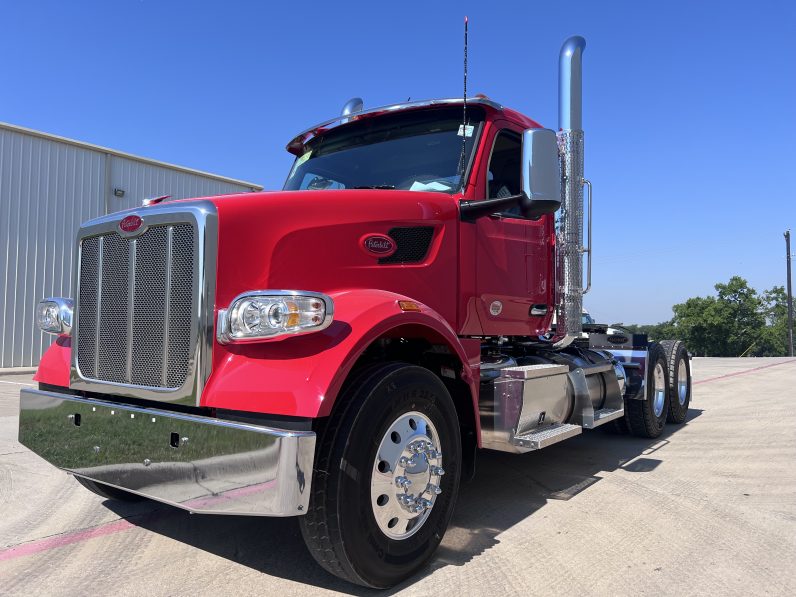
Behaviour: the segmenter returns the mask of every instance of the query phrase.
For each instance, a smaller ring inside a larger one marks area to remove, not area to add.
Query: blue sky
[[[594,286],[585,303],[599,321],[652,323],[671,317],[671,305],[694,295],[711,293],[713,284],[739,273],[760,290],[785,281],[783,230],[796,227],[796,44],[796,8],[793,2],[462,2],[382,3],[105,1],[101,2],[0,2],[0,120],[279,188],[292,161],[283,146],[297,131],[337,113],[348,97],[361,96],[369,107],[403,100],[461,95],[462,15],[470,15],[470,93],[482,92],[552,128],[556,128],[557,56],[561,42],[571,34],[585,35],[584,126],[586,133],[586,175],[594,183]]]

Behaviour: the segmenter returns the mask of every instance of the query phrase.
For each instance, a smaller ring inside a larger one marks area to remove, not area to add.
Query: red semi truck
[[[108,500],[153,499],[198,513],[297,517],[310,552],[331,574],[368,587],[389,587],[415,573],[433,554],[448,527],[460,483],[473,475],[479,448],[521,453],[542,448],[604,424],[641,436],[657,437],[666,424],[685,421],[691,393],[689,358],[681,341],[649,342],[645,336],[593,324],[582,329],[582,298],[591,281],[591,187],[583,176],[583,133],[581,119],[581,61],[585,40],[567,39],[560,53],[560,127],[557,133],[488,98],[419,101],[366,110],[358,98],[347,103],[341,115],[298,134],[286,148],[297,157],[282,191],[157,203],[90,221],[79,228],[75,299],[53,298],[41,302],[37,312],[39,328],[58,335],[37,369],[38,389],[21,390],[20,442]]]

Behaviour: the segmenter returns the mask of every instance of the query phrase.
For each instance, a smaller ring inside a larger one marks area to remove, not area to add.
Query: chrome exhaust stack
[[[584,133],[582,129],[582,54],[586,44],[584,37],[574,36],[566,40],[561,48],[559,62],[559,131],[557,135],[561,165],[562,187],[562,202],[556,230],[556,273],[557,315],[555,348],[564,348],[573,342],[582,333],[583,281],[583,234],[584,212],[583,208],[584,164]]]

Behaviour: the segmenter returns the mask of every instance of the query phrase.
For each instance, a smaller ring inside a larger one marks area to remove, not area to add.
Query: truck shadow
[[[524,519],[537,513],[551,500],[568,500],[597,483],[603,474],[620,469],[636,473],[650,472],[662,462],[655,455],[681,427],[667,426],[662,436],[654,440],[611,434],[596,429],[541,451],[518,455],[487,451],[480,452],[475,479],[461,488],[454,516],[444,540],[433,560],[424,570],[391,591],[372,591],[353,586],[330,575],[316,565],[303,543],[296,519],[191,515],[179,509],[158,505],[156,510],[141,514],[140,506],[108,501],[104,504],[135,525],[269,575],[354,595],[389,595],[410,586],[439,569],[449,566],[462,566],[498,543],[500,534]],[[686,425],[702,414],[701,410],[691,408]]]

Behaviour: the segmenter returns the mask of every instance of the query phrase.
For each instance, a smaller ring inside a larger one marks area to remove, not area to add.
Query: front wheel
[[[329,572],[352,583],[375,588],[388,588],[412,575],[428,561],[441,541],[452,515],[461,476],[461,444],[457,414],[451,397],[442,381],[425,368],[400,363],[388,363],[368,369],[340,396],[340,406],[332,415],[318,444],[309,511],[300,520],[302,535],[313,557]]]

